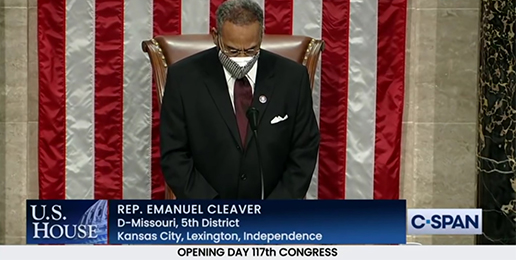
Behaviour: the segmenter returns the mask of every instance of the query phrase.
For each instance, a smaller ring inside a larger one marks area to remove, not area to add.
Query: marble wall
[[[410,0],[409,23],[407,30],[406,102],[403,128],[402,195],[407,201],[409,207],[418,208],[465,208],[476,207],[476,182],[475,159],[477,108],[477,85],[479,0]],[[474,236],[417,236],[408,239],[425,244],[474,244]]]
[[[402,179],[401,185],[402,197],[407,199],[409,207],[475,207],[476,188],[475,160],[477,99],[476,90],[479,0],[409,0],[410,4],[407,36],[406,103],[404,125]],[[25,242],[25,199],[38,197],[37,176],[37,93],[38,89],[37,74],[37,0],[0,0],[0,244],[20,244]],[[473,244],[473,237],[432,236],[416,236],[408,239],[426,244]]]
[[[25,240],[25,199],[38,198],[37,173],[37,148],[38,106],[37,49],[37,0],[0,0],[0,244],[23,244]]]
[[[516,89],[515,90],[516,74],[513,67],[516,62],[515,36],[516,30],[516,1],[495,2],[490,0],[482,0],[480,16],[480,31],[479,44],[480,48],[478,93],[479,99],[477,160],[478,182],[478,204],[483,210],[483,235],[477,237],[478,244],[516,244],[516,165],[515,118],[516,110],[514,109]]]

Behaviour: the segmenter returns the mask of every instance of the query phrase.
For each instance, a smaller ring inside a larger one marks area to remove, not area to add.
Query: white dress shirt
[[[234,87],[236,79],[223,67],[228,87],[229,94],[231,102],[233,108],[234,110]],[[258,62],[258,60],[251,69],[246,76],[251,86],[252,92],[254,95],[254,90],[256,78]]]

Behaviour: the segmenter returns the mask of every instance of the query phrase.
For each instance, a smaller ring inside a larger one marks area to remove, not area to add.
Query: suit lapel
[[[217,49],[213,48],[210,52],[206,61],[203,62],[206,75],[205,82],[209,92],[228,128],[236,142],[239,144],[241,143],[239,136],[237,122],[231,102],[228,91],[227,83],[223,69],[217,55]]]
[[[258,62],[258,69],[256,78],[255,82],[255,86],[252,104],[252,107],[254,107],[259,111],[258,118],[258,127],[260,126],[263,117],[269,104],[273,94],[274,88],[274,69],[275,71],[274,62],[274,58],[269,52],[262,50]],[[248,131],[246,144],[248,144],[253,135],[250,129]]]

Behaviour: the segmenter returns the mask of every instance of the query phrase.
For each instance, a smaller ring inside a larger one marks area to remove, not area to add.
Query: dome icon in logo
[[[108,218],[107,220],[108,205],[107,200],[99,200],[88,209],[83,215],[80,220],[79,225],[96,225],[96,231],[97,237],[94,239],[90,239],[82,241],[82,244],[107,244],[107,231]]]

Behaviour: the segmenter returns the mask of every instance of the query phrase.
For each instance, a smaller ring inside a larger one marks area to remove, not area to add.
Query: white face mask
[[[254,57],[230,57],[230,59],[236,63],[241,67],[245,67],[253,58]]]

